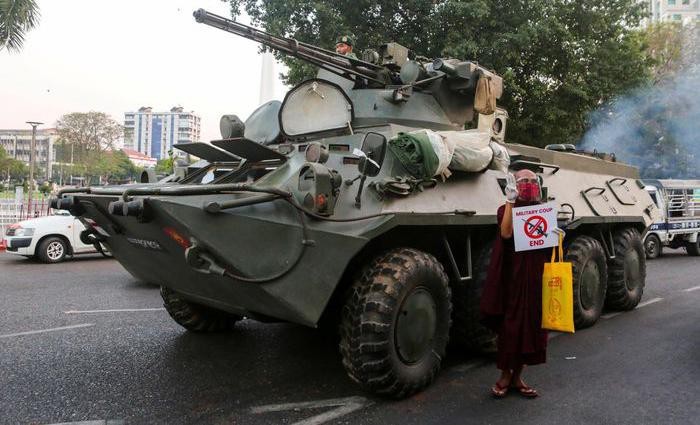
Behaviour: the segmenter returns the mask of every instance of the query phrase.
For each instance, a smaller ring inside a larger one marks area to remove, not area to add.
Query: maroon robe
[[[497,367],[502,370],[512,370],[524,364],[529,365],[544,363],[546,358],[547,332],[541,328],[542,302],[542,279],[544,263],[548,261],[551,254],[551,249],[515,252],[513,238],[505,239],[500,236],[500,225],[504,216],[505,205],[498,209],[498,232],[494,245],[490,264],[480,303],[482,323],[498,334]],[[528,205],[518,202],[515,207]]]

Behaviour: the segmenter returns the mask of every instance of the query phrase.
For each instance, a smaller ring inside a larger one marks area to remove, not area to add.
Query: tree
[[[654,84],[658,84],[667,79],[672,78],[677,75],[689,72],[697,72],[698,62],[700,55],[700,25],[694,23],[685,25],[674,22],[662,22],[649,25],[643,32],[647,43],[647,54],[653,61],[653,78]]]
[[[8,50],[17,52],[21,50],[24,40],[24,35],[38,24],[39,15],[39,9],[35,0],[0,0],[0,51],[4,48]]]
[[[24,179],[28,173],[28,169],[26,165],[22,162],[8,156],[5,150],[0,145],[0,176],[3,176],[6,180],[17,179],[17,180]],[[0,177],[1,181],[3,177]]]
[[[649,60],[645,53],[644,39],[636,28],[644,14],[644,5],[635,0],[501,0],[448,0],[438,1],[404,0],[359,1],[329,0],[230,0],[233,16],[245,11],[255,24],[270,32],[329,48],[339,33],[350,32],[358,36],[359,47],[374,47],[386,41],[396,41],[427,57],[451,57],[474,60],[504,76],[505,92],[500,104],[508,110],[510,116],[509,141],[541,146],[551,143],[576,142],[585,131],[587,113],[615,96],[649,82]],[[314,69],[289,58],[282,58],[289,68],[284,81],[293,85],[312,75]]]
[[[115,143],[123,134],[123,127],[108,115],[101,112],[88,112],[86,113],[72,113],[64,115],[57,121],[56,128],[59,136],[60,160],[65,163],[70,158],[74,164],[72,172],[81,169],[83,177],[91,177],[111,175],[113,168],[109,159],[105,159],[105,152],[113,149]]]
[[[173,164],[174,162],[172,157],[168,157],[157,161],[157,163],[155,167],[155,171],[158,173],[162,173],[171,174],[173,171]]]
[[[640,88],[626,95],[611,100],[590,116],[591,128],[580,144],[585,148],[614,151],[621,160],[639,167],[643,178],[698,178],[700,171],[700,157],[697,153],[697,135],[700,131],[700,77],[699,61],[700,53],[700,27],[696,24],[683,25],[674,22],[652,23],[641,32],[646,44],[647,54],[651,61],[653,85]]]
[[[135,179],[140,175],[141,169],[132,163],[129,159],[126,153],[121,150],[113,151],[113,158],[115,162],[117,171],[113,177],[123,180],[131,180]]]

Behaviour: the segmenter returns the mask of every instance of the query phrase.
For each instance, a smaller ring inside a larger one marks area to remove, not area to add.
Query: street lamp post
[[[30,168],[29,183],[28,206],[28,217],[30,212],[31,212],[33,216],[33,211],[29,211],[32,207],[33,196],[34,186],[34,177],[35,155],[36,131],[38,126],[44,124],[40,122],[34,122],[28,121],[26,123],[32,126],[32,136],[30,148]]]

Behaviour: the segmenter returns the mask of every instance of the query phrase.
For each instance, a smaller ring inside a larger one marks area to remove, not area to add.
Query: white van
[[[79,254],[101,252],[107,257],[107,253],[102,246],[98,247],[92,244],[86,244],[81,241],[80,235],[86,228],[77,218],[71,215],[66,211],[57,211],[54,215],[25,220],[10,226],[6,231],[4,236],[7,253],[29,257],[35,257],[45,263],[57,263],[63,261],[68,256]]]
[[[685,248],[689,255],[700,256],[700,180],[645,180],[646,188],[662,215],[662,221],[653,223],[645,236],[645,250],[648,258],[654,258],[660,256],[662,247],[679,248]]]

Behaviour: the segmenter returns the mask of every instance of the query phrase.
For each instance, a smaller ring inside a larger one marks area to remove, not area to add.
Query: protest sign
[[[515,247],[515,251],[524,251],[557,246],[559,241],[558,235],[551,231],[557,227],[557,207],[555,203],[550,203],[513,208],[513,230]]]

